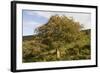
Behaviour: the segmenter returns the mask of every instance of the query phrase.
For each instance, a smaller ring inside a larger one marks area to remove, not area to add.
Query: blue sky
[[[64,12],[51,12],[47,11],[49,12],[45,11],[37,11],[27,10],[23,10],[23,36],[30,35],[32,35],[36,33],[34,32],[37,27],[38,29],[38,27],[43,25],[48,22],[49,18],[52,16],[57,14],[58,15],[64,15],[70,17],[74,17],[72,18],[76,21],[78,21],[82,24],[83,24],[85,29],[90,29],[91,27],[91,14],[87,13],[78,13]]]

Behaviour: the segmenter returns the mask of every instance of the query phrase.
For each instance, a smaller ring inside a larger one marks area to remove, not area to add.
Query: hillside
[[[27,48],[27,49],[24,51],[31,52],[32,52],[32,48],[31,50],[29,49],[26,47],[30,46],[28,47],[33,47],[34,49],[34,44],[36,46],[37,44],[38,47],[33,50],[33,52],[34,54],[30,56],[31,55],[23,57],[23,62],[34,62],[41,61],[39,62],[44,61],[56,61],[56,60],[55,56],[56,58],[55,52],[56,54],[56,50],[51,50],[49,51],[48,49],[48,51],[44,49],[44,51],[43,49],[41,53],[41,50],[40,52],[39,45],[38,43],[33,44],[35,43],[32,44],[32,41],[34,41],[34,38],[37,36],[31,35],[27,36],[23,36],[23,43],[26,43],[22,46],[25,47]],[[81,50],[80,54],[81,53],[81,55],[79,55],[79,59],[78,56],[73,57],[75,56],[72,55],[71,57],[71,52],[73,54],[75,51],[72,49],[73,50],[69,49],[68,52],[69,50],[69,54],[67,57],[66,55],[64,59],[62,57],[62,60],[71,60],[71,59],[76,60],[81,59],[79,60],[84,59],[90,59],[90,49],[89,45],[83,47],[86,47],[82,49],[84,50]],[[89,29],[87,30],[82,30],[82,32],[85,32],[90,38],[90,34],[91,30]],[[42,57],[44,57],[48,60],[46,60]],[[49,55],[51,58],[52,59],[49,59]],[[24,55],[26,55],[25,53]]]
[[[23,36],[23,41],[27,40],[25,41],[29,40],[32,40],[34,37],[34,35],[30,35],[26,36]]]

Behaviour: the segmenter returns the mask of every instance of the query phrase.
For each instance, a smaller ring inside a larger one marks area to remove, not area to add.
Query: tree
[[[64,16],[54,15],[56,16],[52,16],[47,23],[42,26],[40,26],[40,27],[36,29],[37,35],[41,39],[41,43],[42,43],[49,46],[49,49],[52,50],[52,49],[56,50],[57,58],[58,59],[60,59],[61,53],[61,51],[59,50],[66,49],[64,50],[71,48],[72,46],[72,48],[76,46],[76,44],[79,48],[80,47],[84,46],[86,42],[83,40],[87,37],[86,36],[84,32],[81,32],[81,29],[82,27],[80,23],[73,20],[75,19]]]

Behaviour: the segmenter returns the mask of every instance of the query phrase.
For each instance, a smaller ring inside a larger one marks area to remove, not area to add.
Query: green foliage
[[[89,51],[91,50],[90,47],[90,32],[85,30],[81,30],[83,26],[81,26],[79,22],[74,21],[74,20],[75,19],[64,16],[61,16],[55,15],[56,16],[52,16],[49,20],[48,23],[47,23],[40,27],[35,30],[37,31],[35,31],[37,34],[33,36],[34,37],[30,40],[28,40],[24,41],[23,39],[23,62],[36,62],[47,61],[51,61],[68,60],[77,60],[86,59],[90,59],[91,52]]]

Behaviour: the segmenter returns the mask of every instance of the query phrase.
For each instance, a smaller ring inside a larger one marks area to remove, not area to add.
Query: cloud
[[[46,19],[48,19],[51,15],[52,14],[48,12],[38,11],[25,11],[27,15],[31,16],[42,17]]]
[[[24,21],[23,24],[23,35],[31,35],[36,33],[34,32],[35,30],[36,29],[41,26],[44,25],[33,21],[29,22],[31,21]]]
[[[78,22],[84,26],[84,29],[90,29],[91,27],[91,14],[87,13],[65,13],[66,16],[73,17],[74,20]]]

